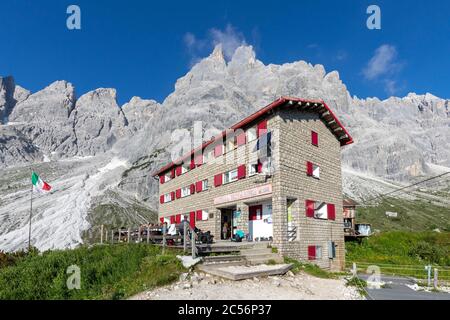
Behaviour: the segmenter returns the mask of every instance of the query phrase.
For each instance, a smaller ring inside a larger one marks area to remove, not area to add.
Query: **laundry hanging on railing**
[[[256,144],[256,150],[254,150],[258,152],[258,158],[261,159],[266,159],[270,157],[271,157],[271,138],[272,134],[271,132],[267,132],[259,137]]]

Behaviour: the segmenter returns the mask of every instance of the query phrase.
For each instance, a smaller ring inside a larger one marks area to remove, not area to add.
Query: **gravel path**
[[[194,272],[192,275],[185,274],[181,275],[180,280],[174,284],[149,291],[141,293],[131,298],[133,300],[242,300],[353,300],[362,299],[354,287],[346,287],[344,279],[321,279],[302,273],[294,275],[291,271],[285,275],[251,279],[239,281],[232,281],[201,273]]]

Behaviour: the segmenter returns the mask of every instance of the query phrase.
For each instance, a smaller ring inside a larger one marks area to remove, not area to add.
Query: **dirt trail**
[[[354,287],[346,287],[344,279],[321,279],[302,273],[295,275],[291,272],[285,275],[251,279],[239,281],[232,281],[223,279],[203,273],[194,273],[186,279],[187,274],[183,274],[178,282],[171,285],[144,292],[137,295],[131,298],[133,300],[165,300],[169,299],[180,300],[291,300],[352,300],[363,299],[359,294]]]

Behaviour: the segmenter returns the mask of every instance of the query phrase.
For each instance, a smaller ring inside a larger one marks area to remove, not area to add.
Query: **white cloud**
[[[214,46],[222,43],[222,47],[224,55],[227,59],[231,59],[235,51],[238,47],[242,45],[246,45],[245,37],[242,33],[237,31],[232,25],[228,24],[224,31],[215,28],[211,29],[210,32]]]
[[[385,44],[376,49],[374,56],[371,58],[366,67],[363,71],[365,78],[369,80],[373,80],[381,76],[394,73],[399,70],[399,65],[397,61],[397,51],[395,47],[391,45]]]
[[[397,81],[388,79],[386,80],[385,81],[385,89],[388,94],[393,95],[397,93],[398,91]]]
[[[403,66],[403,63],[399,62],[397,50],[395,46],[387,44],[383,44],[375,50],[373,57],[371,58],[362,72],[364,76],[367,80],[381,82],[384,86],[386,92],[391,95],[397,94],[401,89],[398,84],[398,74]]]
[[[202,39],[198,38],[195,34],[189,32],[184,35],[183,41],[191,58],[191,65],[199,61],[203,55],[209,54],[216,45],[221,44],[224,55],[227,60],[231,59],[235,51],[239,46],[247,44],[243,33],[238,31],[229,23],[224,30],[213,28],[208,31],[206,38]]]

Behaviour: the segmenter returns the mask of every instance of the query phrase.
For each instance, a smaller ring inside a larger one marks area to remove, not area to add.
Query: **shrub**
[[[41,254],[30,254],[15,260],[13,264],[0,269],[0,299],[121,299],[150,288],[176,280],[184,268],[175,256],[176,252],[168,250],[163,256],[159,247],[143,244],[122,244],[111,246],[95,246],[91,248],[83,247],[72,250],[47,251]],[[81,290],[68,290],[66,283],[68,277],[67,268],[72,265],[80,267],[81,277]]]

